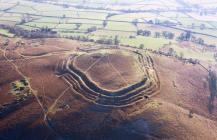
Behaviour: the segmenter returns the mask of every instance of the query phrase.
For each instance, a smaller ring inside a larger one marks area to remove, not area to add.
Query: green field
[[[125,45],[130,45],[138,47],[142,44],[144,44],[144,47],[150,49],[157,50],[162,47],[162,46],[170,43],[172,41],[170,40],[169,40],[161,38],[157,38],[147,37],[139,36],[137,37],[132,39],[126,38],[121,38],[121,43]]]
[[[176,51],[177,55],[180,55],[181,53],[183,54],[185,58],[191,58],[200,60],[205,61],[214,62],[213,55],[215,54],[212,52],[207,52],[197,51],[190,49],[186,48],[182,48],[176,45],[173,45],[173,49]]]
[[[4,25],[17,26],[29,31],[47,27],[57,32],[61,37],[78,36],[84,36],[95,40],[104,38],[106,39],[118,36],[121,44],[135,46],[139,47],[143,43],[144,47],[156,50],[170,43],[175,44],[177,43],[176,39],[183,31],[181,30],[190,30],[198,33],[194,35],[203,38],[207,42],[214,45],[217,45],[217,39],[212,37],[206,36],[208,35],[217,36],[217,22],[213,21],[207,21],[196,19],[188,13],[176,12],[172,10],[180,4],[172,0],[170,3],[156,0],[150,1],[131,0],[127,1],[121,0],[118,1],[114,0],[109,1],[103,0],[91,0],[87,3],[77,0],[67,0],[65,1],[71,4],[75,4],[78,6],[65,7],[57,4],[41,3],[21,0],[18,4],[15,0],[10,1],[12,2],[0,2],[0,10],[9,9],[6,11],[0,11],[0,23]],[[170,31],[176,35],[173,40],[164,39],[163,37],[158,38],[154,38],[154,32]],[[166,8],[168,12],[125,12],[121,10],[130,10],[134,9],[145,10],[149,10],[152,9]],[[178,23],[180,24],[175,27],[179,29],[145,23],[149,21],[164,23],[165,22]],[[186,57],[201,58],[196,55],[202,56],[197,52],[189,52],[182,48],[178,47],[173,48],[179,53],[185,51]],[[136,35],[138,29],[146,30],[150,30],[152,33],[151,37],[137,36]],[[14,36],[11,34],[6,30],[0,29],[1,34],[12,37]],[[95,26],[97,30],[87,34],[88,29]],[[202,53],[207,56],[207,60],[211,60],[213,55]],[[132,24],[132,20],[137,20],[140,22],[136,26]],[[203,23],[206,28],[201,31],[200,27]],[[19,24],[24,18],[26,23]],[[103,26],[105,20],[107,24]],[[80,24],[79,28],[75,27]],[[85,6],[89,8],[81,8]],[[191,28],[193,24],[195,28]]]
[[[0,35],[6,36],[9,37],[14,37],[14,34],[10,33],[9,32],[9,31],[4,29],[0,29]]]

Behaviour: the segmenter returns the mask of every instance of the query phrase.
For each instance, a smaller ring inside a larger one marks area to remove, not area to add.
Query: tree
[[[22,18],[19,24],[21,25],[26,23],[26,21],[25,17],[22,17]]]
[[[199,45],[204,45],[204,40],[202,38],[198,38],[196,41],[196,43],[201,44]]]
[[[132,22],[133,25],[137,27],[138,23],[138,19],[134,19]]]
[[[193,110],[189,110],[189,115],[188,113],[189,118],[193,118],[193,113],[194,115]]]
[[[161,32],[155,32],[155,33],[154,37],[157,38],[159,38],[161,34],[159,33]]]
[[[172,33],[167,31],[163,31],[163,36],[167,39],[173,39],[175,35]]]
[[[195,42],[196,43],[197,42],[197,38],[194,36],[191,37],[191,42]]]
[[[76,27],[75,30],[79,30],[79,28],[80,28],[82,24],[80,23],[75,23]]]
[[[120,42],[117,35],[116,35],[114,39],[114,45],[119,45]]]
[[[108,24],[107,20],[105,20],[104,19],[103,24],[104,29],[107,25]]]
[[[139,48],[142,49],[144,49],[144,44],[140,44]]]
[[[142,35],[143,31],[144,30],[138,30],[137,33],[137,35]]]
[[[149,24],[153,24],[153,20],[149,20],[147,23]]]
[[[180,52],[180,58],[182,59],[184,57],[184,53],[182,52]]]
[[[201,24],[200,27],[201,30],[204,30],[206,28],[205,24]]]
[[[155,24],[158,25],[160,24],[160,20],[159,19],[155,19]]]
[[[144,30],[142,35],[145,36],[149,37],[150,35],[151,37],[151,31],[145,30]]]
[[[173,56],[175,53],[174,49],[173,48],[169,48],[168,54],[169,56]]]
[[[189,41],[191,38],[191,31],[187,31],[186,34],[186,41]]]
[[[8,46],[9,44],[9,39],[6,39],[3,44],[4,46]]]
[[[88,34],[89,33],[93,32],[97,30],[97,27],[95,26],[93,26],[87,29]]]

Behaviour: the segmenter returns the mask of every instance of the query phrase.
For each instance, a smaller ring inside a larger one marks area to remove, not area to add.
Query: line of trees
[[[76,40],[86,42],[94,42],[99,44],[114,45],[119,45],[120,43],[119,37],[117,35],[113,38],[101,38],[96,40],[92,39],[88,38],[90,37],[82,36],[70,36],[65,38],[68,38],[74,40]]]
[[[157,38],[163,37],[167,39],[174,39],[175,35],[174,33],[168,31],[165,31],[161,32],[154,32],[154,37]],[[138,35],[149,37],[152,35],[152,32],[148,30],[138,30],[137,32],[137,36]]]
[[[201,62],[197,59],[189,58],[184,58],[184,53],[182,52],[179,54],[177,54],[175,50],[172,48],[170,48],[167,52],[158,50],[154,50],[149,48],[144,48],[144,44],[140,44],[139,49],[144,49],[142,50],[148,51],[155,54],[160,55],[166,56],[169,57],[173,57],[183,62],[184,63],[189,63],[195,65],[195,64],[199,64]],[[138,47],[134,46],[127,45],[123,45],[121,46],[130,47],[136,49],[138,49]]]
[[[211,70],[209,70],[208,79],[210,93],[208,107],[210,113],[212,113],[212,111],[214,107],[214,101],[217,96],[217,77],[215,72]]]

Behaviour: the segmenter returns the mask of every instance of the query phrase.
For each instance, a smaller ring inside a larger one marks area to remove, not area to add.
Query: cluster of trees
[[[193,36],[191,38],[191,42],[193,42],[200,45],[204,45],[205,44],[203,39],[201,38],[197,38]]]
[[[207,47],[211,49],[215,49],[216,47],[216,45],[210,44],[206,44],[204,40],[202,38],[198,38],[192,35],[191,31],[187,31],[185,32],[180,34],[177,38],[177,40],[182,41],[190,41],[197,44],[206,46]]]
[[[184,32],[179,35],[177,39],[180,41],[189,41],[202,45],[204,45],[204,40],[202,38],[198,38],[194,37],[190,31],[186,31],[188,32]]]
[[[179,37],[178,36],[178,40],[183,41],[190,41],[190,40],[192,36],[191,32],[189,31],[181,33]]]
[[[174,33],[167,31],[163,31],[162,33],[160,32],[155,32],[154,35],[155,38],[160,38],[162,36],[167,39],[174,39],[175,35]]]
[[[147,30],[138,30],[137,33],[137,35],[146,36],[147,37],[151,36],[151,31]]]
[[[189,41],[203,45],[204,44],[204,40],[201,38],[196,38],[196,37],[192,35],[191,31],[188,31],[181,33],[178,37],[177,39],[180,41]]]
[[[163,31],[162,34],[163,37],[167,39],[173,39],[175,35],[174,33],[166,31]]]

